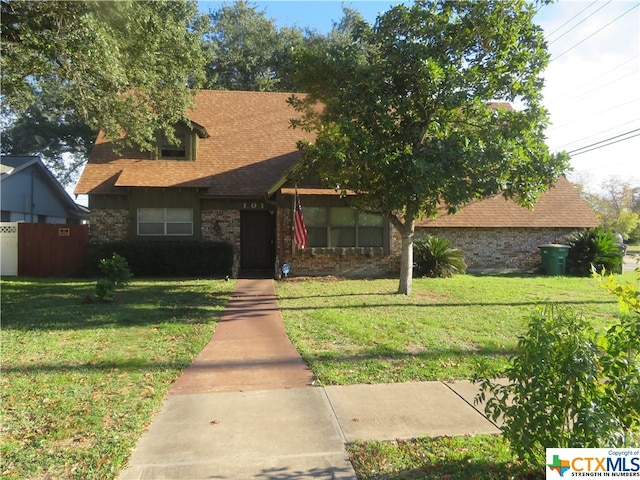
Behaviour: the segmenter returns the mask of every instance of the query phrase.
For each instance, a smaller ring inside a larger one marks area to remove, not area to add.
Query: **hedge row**
[[[98,264],[101,259],[110,257],[115,253],[126,259],[134,275],[140,277],[211,277],[231,275],[234,255],[234,249],[231,244],[224,242],[212,242],[184,241],[180,242],[142,241],[119,241],[121,242],[95,243],[88,245],[85,266],[85,273],[89,276],[99,276]]]

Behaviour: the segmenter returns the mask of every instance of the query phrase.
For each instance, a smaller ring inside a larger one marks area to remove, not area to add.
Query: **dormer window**
[[[170,139],[164,132],[158,132],[156,136],[156,149],[151,153],[153,159],[160,160],[181,160],[196,161],[197,143],[198,139],[208,138],[209,135],[204,127],[192,121],[189,126],[183,123],[179,123],[176,127],[174,133],[174,139]]]
[[[164,134],[160,134],[160,159],[187,159],[187,133],[181,133],[176,132],[175,138],[178,140],[172,143]]]

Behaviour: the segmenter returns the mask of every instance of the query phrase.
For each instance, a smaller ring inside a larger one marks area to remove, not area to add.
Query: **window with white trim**
[[[139,208],[137,211],[137,230],[139,236],[189,236],[193,235],[193,209],[189,208]]]
[[[384,224],[382,216],[361,212],[349,207],[308,207],[304,207],[304,218],[309,238],[307,247],[384,247]]]

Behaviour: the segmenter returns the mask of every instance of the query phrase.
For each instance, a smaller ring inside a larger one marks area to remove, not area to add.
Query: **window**
[[[381,216],[359,212],[353,208],[343,207],[326,208],[322,207],[304,207],[304,217],[309,239],[308,247],[384,247],[384,222]]]
[[[138,236],[189,236],[193,235],[193,210],[189,208],[140,208],[137,212]]]
[[[182,134],[176,132],[176,136],[177,142],[171,143],[164,134],[160,134],[160,158],[165,159],[187,159],[186,136],[183,132]]]

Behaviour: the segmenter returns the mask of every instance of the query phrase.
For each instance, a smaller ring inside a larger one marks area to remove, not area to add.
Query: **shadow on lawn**
[[[2,327],[7,330],[77,330],[94,328],[139,326],[166,323],[206,323],[216,321],[229,299],[231,291],[215,290],[215,281],[203,280],[203,284],[132,284],[116,292],[115,301],[108,303],[92,300],[95,283],[88,281],[46,281],[38,280],[30,282],[23,279],[13,282],[3,280],[2,291]]]
[[[501,347],[486,347],[475,349],[468,349],[451,347],[443,350],[433,351],[427,345],[423,351],[408,351],[395,349],[391,349],[386,347],[372,347],[366,348],[356,353],[337,355],[331,352],[323,352],[311,355],[307,354],[302,356],[310,363],[319,362],[355,363],[379,360],[394,361],[413,360],[420,360],[426,363],[441,361],[451,362],[452,359],[464,358],[469,355],[481,355],[485,357],[507,357],[515,353],[515,347],[511,348]]]
[[[386,307],[402,308],[411,307],[433,308],[446,307],[484,307],[507,306],[527,306],[534,307],[547,302],[544,298],[515,302],[494,302],[490,301],[482,302],[444,302],[422,303],[418,302],[404,303],[378,303],[374,304],[364,303],[349,305],[339,304],[333,305],[329,303],[321,306],[312,306],[308,307],[300,306],[284,307],[280,306],[280,310],[292,310],[296,311],[307,310],[317,310],[334,308],[345,309],[356,309]],[[552,303],[558,305],[601,305],[605,304],[616,305],[616,299],[603,301],[597,300],[585,301],[587,300],[560,300],[554,299]],[[358,297],[380,296],[380,294],[366,294],[311,295],[308,297],[278,297],[278,300],[300,300],[307,298]]]
[[[29,365],[2,366],[4,374],[56,374],[69,373],[80,374],[101,371],[112,372],[110,371],[129,372],[150,372],[174,370],[183,370],[189,366],[189,362],[168,362],[155,360],[151,362],[142,359],[134,358],[123,358],[117,359],[105,359],[94,361],[87,363],[36,363]]]

